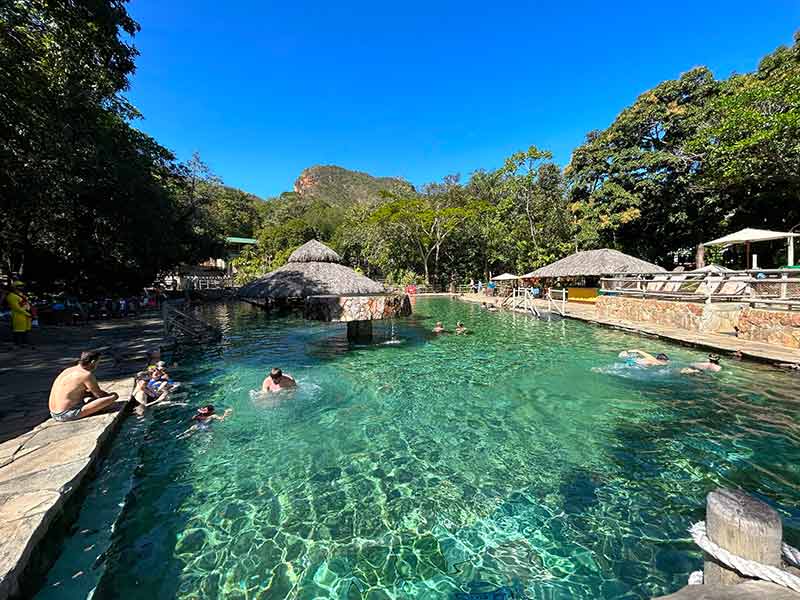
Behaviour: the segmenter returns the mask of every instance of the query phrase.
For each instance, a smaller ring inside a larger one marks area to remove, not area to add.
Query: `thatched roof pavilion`
[[[407,295],[388,294],[382,285],[341,264],[341,259],[335,251],[313,239],[303,245],[291,254],[286,265],[241,288],[239,296],[246,301],[266,308],[290,304],[303,304],[305,318],[318,321],[347,323],[348,338],[354,340],[368,340],[372,338],[372,321],[411,314],[411,304]]]
[[[600,249],[578,252],[522,276],[522,278],[592,277],[599,277],[621,273],[647,273],[666,272],[665,269],[656,265],[612,249]]]
[[[299,300],[312,296],[326,295],[337,296],[351,296],[381,294],[385,293],[384,287],[380,284],[346,266],[342,265],[340,256],[330,248],[315,240],[311,240],[300,247],[291,254],[286,265],[241,288],[239,294],[241,298],[278,301]]]

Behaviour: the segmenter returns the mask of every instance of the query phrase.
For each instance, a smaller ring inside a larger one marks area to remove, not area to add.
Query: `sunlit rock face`
[[[304,316],[308,319],[331,322],[370,321],[410,315],[412,311],[409,297],[404,294],[389,294],[387,295],[361,296],[313,296],[306,299],[305,304]]]

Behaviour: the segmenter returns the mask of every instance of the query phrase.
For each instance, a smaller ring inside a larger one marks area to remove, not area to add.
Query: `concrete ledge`
[[[66,503],[88,475],[105,442],[123,417],[126,404],[130,398],[134,383],[132,377],[101,383],[104,390],[118,393],[121,399],[108,411],[69,423],[60,423],[50,419],[25,434],[0,444],[0,582],[0,600],[19,595],[21,578],[50,526],[61,514]]]
[[[657,598],[656,600],[800,600],[800,594],[786,588],[765,581],[750,581],[735,585],[697,585],[687,586],[675,593]]]

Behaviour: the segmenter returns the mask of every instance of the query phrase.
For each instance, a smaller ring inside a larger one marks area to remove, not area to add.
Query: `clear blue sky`
[[[643,91],[696,65],[708,65],[718,77],[754,69],[760,57],[782,44],[791,44],[794,29],[800,28],[800,3],[796,0],[753,0],[646,2],[434,2],[322,2],[263,0],[133,0],[128,8],[143,28],[134,41],[141,52],[129,97],[145,116],[137,125],[185,160],[195,149],[225,182],[265,197],[289,190],[301,169],[316,164],[334,164],[379,175],[403,176],[416,185],[458,172],[465,178],[477,168],[495,168],[511,153],[533,144],[552,151],[563,165],[588,130],[605,127]]]

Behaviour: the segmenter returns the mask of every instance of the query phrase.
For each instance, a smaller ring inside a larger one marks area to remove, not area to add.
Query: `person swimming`
[[[262,384],[262,392],[277,392],[285,389],[289,389],[297,387],[297,383],[291,376],[283,374],[281,368],[273,368],[268,376],[264,380]]]
[[[437,321],[435,326],[432,331],[434,333],[438,334],[442,333],[446,333],[446,331],[441,321]]]
[[[688,367],[681,370],[681,374],[695,374],[703,371],[712,372],[718,372],[722,370],[720,363],[720,355],[711,352],[707,357],[707,361],[693,363]]]
[[[215,407],[210,404],[202,407],[198,408],[196,413],[192,418],[195,423],[176,438],[180,439],[187,436],[194,431],[204,431],[209,429],[214,420],[223,421],[234,411],[229,407],[220,415],[216,414]]]
[[[652,354],[636,349],[632,349],[630,350],[619,352],[619,357],[626,359],[629,365],[633,366],[634,365],[645,367],[658,366],[663,366],[669,363],[670,359],[665,353],[659,353],[654,356]]]
[[[458,321],[456,325],[455,332],[457,334],[466,334],[467,330],[463,323],[464,322]]]

